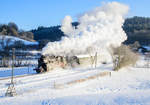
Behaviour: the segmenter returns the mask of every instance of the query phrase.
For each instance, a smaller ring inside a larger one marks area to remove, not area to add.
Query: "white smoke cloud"
[[[44,55],[48,54],[51,55],[64,55],[64,56],[72,54],[74,55],[79,54],[86,54],[89,48],[91,48],[92,52],[97,52],[102,53],[107,52],[107,48],[111,45],[118,46],[124,41],[128,38],[122,28],[122,26],[124,22],[124,16],[127,14],[128,10],[128,6],[121,4],[117,2],[110,2],[104,4],[100,7],[98,7],[93,10],[83,14],[83,15],[78,18],[79,25],[78,25],[77,29],[74,28],[71,23],[72,22],[72,18],[70,16],[66,16],[63,21],[62,24],[61,30],[67,35],[67,37],[63,37],[61,41],[57,42],[50,42],[43,48],[42,53]]]
[[[65,35],[70,36],[71,36],[73,31],[74,31],[74,28],[72,26],[72,20],[71,16],[65,16],[64,20],[62,22],[61,30],[63,31]]]

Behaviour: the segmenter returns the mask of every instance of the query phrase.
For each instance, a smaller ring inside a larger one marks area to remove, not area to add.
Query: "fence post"
[[[14,66],[15,52],[15,48],[13,48],[12,51],[12,68],[11,79],[11,83],[10,83],[6,92],[5,96],[13,96],[17,95],[16,92],[14,85],[14,80],[13,82],[14,77],[13,79],[14,75]]]

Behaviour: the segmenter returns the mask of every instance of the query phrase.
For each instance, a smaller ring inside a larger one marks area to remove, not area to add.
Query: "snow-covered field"
[[[16,91],[18,95],[14,97],[5,97],[5,93],[7,89],[8,85],[7,85],[10,81],[9,79],[1,80],[0,81],[0,105],[150,105],[150,69],[148,68],[141,68],[129,67],[122,69],[118,72],[115,72],[110,69],[111,65],[101,65],[96,69],[59,69],[46,73],[29,76],[21,77],[19,78],[15,78],[15,85]],[[83,82],[81,82],[69,85],[66,83],[68,82],[80,79],[89,77],[105,71],[110,71],[111,72],[111,76],[100,77]],[[25,68],[20,68],[20,70],[25,70]],[[4,70],[1,70],[0,73],[1,74]],[[9,71],[11,70],[7,70],[5,71]]]
[[[122,68],[119,72],[112,71],[112,64],[110,63],[111,59],[110,52],[110,46],[115,47],[119,46],[128,38],[122,28],[126,15],[129,9],[127,5],[116,2],[107,2],[109,3],[104,3],[100,6],[90,11],[84,13],[77,17],[77,22],[80,23],[76,27],[72,25],[72,19],[70,15],[66,16],[63,21],[60,29],[66,35],[59,41],[53,42],[49,42],[42,50],[42,55],[67,56],[77,55],[83,54],[81,57],[86,54],[90,55],[94,54],[95,56],[94,58],[90,57],[94,60],[98,59],[95,55],[99,54],[101,55],[100,59],[103,60],[103,64],[101,63],[97,62],[97,68],[83,67],[85,68],[79,67],[75,69],[71,68],[63,69],[58,68],[50,72],[40,74],[36,74],[33,70],[34,67],[29,67],[15,68],[14,75],[17,76],[14,80],[17,95],[13,97],[6,97],[5,94],[7,89],[10,82],[11,68],[0,68],[0,105],[150,105],[150,71],[148,63],[145,63],[144,58],[139,61],[135,67],[130,67]],[[10,45],[17,41],[22,41],[26,45],[38,45],[38,42],[32,42],[21,39],[16,37],[10,36],[5,36],[0,35],[1,45],[0,47],[2,50],[3,46],[7,44]],[[96,76],[102,73],[106,72],[111,72],[111,75],[103,76]],[[12,39],[10,43],[6,43],[8,39]],[[32,54],[37,54],[41,52],[35,52]],[[82,60],[87,62],[87,59]],[[105,62],[108,64],[104,64]]]
[[[5,44],[7,40],[10,39],[11,39],[11,43],[9,44],[12,44],[16,41],[20,41],[24,43],[26,45],[38,45],[38,42],[33,42],[22,39],[21,38],[12,36],[0,35],[0,38],[1,40],[4,39]]]
[[[36,67],[30,66],[28,67],[18,67],[14,68],[14,76],[22,75],[35,74],[36,72],[32,70]],[[11,74],[12,68],[0,68],[0,79],[7,78],[11,76]]]

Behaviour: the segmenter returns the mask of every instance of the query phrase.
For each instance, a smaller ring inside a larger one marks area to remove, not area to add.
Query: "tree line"
[[[8,24],[0,24],[0,35],[6,35],[18,37],[26,40],[32,41],[34,38],[34,34],[32,32],[28,31],[20,30],[17,25],[13,22],[9,22]]]
[[[139,45],[150,45],[150,18],[146,17],[140,17],[134,16],[136,17],[128,18],[126,19],[124,23],[123,28],[126,33],[128,37],[128,39],[123,43],[127,44],[131,44],[135,42],[136,41],[137,41],[141,44]]]

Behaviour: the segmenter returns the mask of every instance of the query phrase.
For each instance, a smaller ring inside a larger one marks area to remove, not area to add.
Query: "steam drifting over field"
[[[89,50],[90,48],[91,53],[97,52],[102,53],[107,53],[107,50],[110,45],[118,46],[124,41],[128,38],[122,28],[122,26],[124,22],[124,17],[128,11],[128,6],[121,4],[117,2],[108,2],[110,3],[105,3],[100,7],[98,7],[94,9],[93,10],[83,14],[83,15],[78,18],[79,26],[78,24],[77,28],[73,27],[71,23],[72,22],[72,18],[70,16],[66,16],[62,22],[62,26],[61,29],[66,35],[67,36],[63,37],[61,41],[57,42],[49,42],[43,49],[42,54],[45,55],[49,54],[50,55],[62,55],[64,56],[69,55],[86,54]]]

